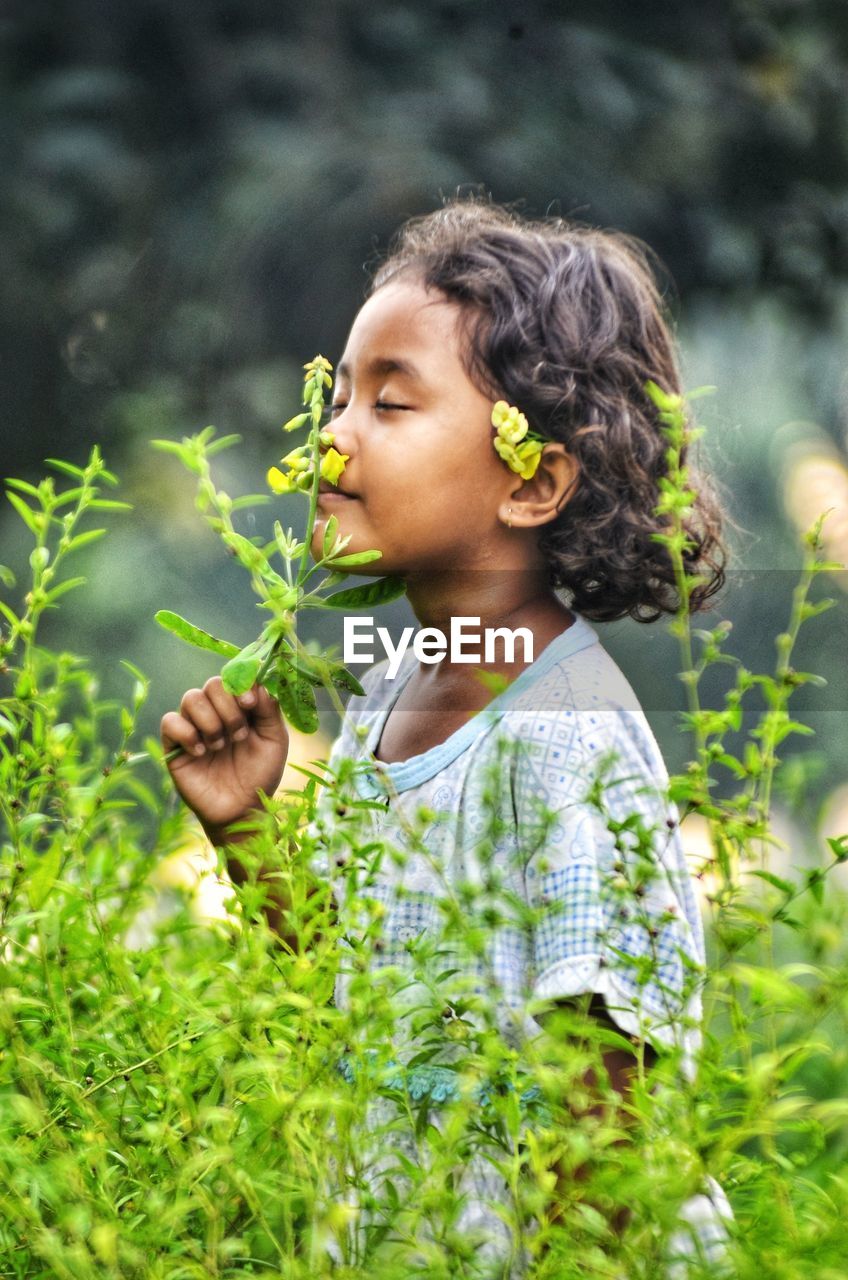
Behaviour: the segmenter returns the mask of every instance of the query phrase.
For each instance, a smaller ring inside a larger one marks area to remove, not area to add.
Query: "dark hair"
[[[534,221],[479,199],[460,199],[404,224],[372,279],[370,294],[404,272],[467,309],[468,373],[484,392],[518,406],[539,435],[562,442],[580,467],[576,484],[560,515],[540,530],[539,546],[547,558],[551,586],[568,590],[573,608],[591,620],[606,621],[628,616],[648,623],[679,604],[671,560],[664,546],[651,537],[665,528],[655,512],[667,463],[658,410],[644,389],[649,378],[670,394],[681,390],[675,350],[645,245],[628,235],[591,228],[556,218]],[[725,554],[721,539],[721,510],[710,486],[689,467],[690,485],[697,495],[686,521],[686,571],[704,579],[691,590],[690,609],[695,612],[723,585]]]

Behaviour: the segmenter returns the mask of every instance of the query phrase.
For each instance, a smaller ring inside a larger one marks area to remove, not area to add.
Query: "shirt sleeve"
[[[571,712],[567,721],[560,715],[536,710],[514,728],[512,791],[521,876],[532,923],[530,995],[540,1001],[560,1000],[590,992],[602,995],[612,1020],[627,1034],[648,1040],[657,1050],[680,1048],[683,1071],[693,1077],[692,1055],[700,1040],[701,990],[704,968],[702,928],[676,824],[676,813],[665,797],[666,774],[657,747],[640,712],[597,710]]]

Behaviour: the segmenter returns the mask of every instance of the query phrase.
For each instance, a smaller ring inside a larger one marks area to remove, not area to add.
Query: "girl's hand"
[[[197,816],[212,841],[222,838],[226,827],[260,808],[258,791],[272,795],[280,783],[287,756],[289,736],[277,703],[264,688],[255,684],[249,692],[237,698],[225,691],[220,675],[209,679],[201,689],[190,689],[182,698],[179,711],[164,714],[160,727],[162,748],[168,753],[176,745],[184,750],[167,764],[178,793]]]

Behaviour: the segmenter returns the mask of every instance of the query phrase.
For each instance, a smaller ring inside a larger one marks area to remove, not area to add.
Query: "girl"
[[[330,759],[371,762],[356,774],[360,798],[389,798],[376,826],[402,844],[402,815],[438,814],[427,835],[428,857],[413,853],[381,871],[369,891],[383,901],[381,963],[410,965],[408,940],[433,928],[439,875],[460,888],[480,872],[479,846],[485,820],[500,819],[489,861],[528,904],[542,910],[532,931],[494,927],[486,962],[509,1036],[539,1034],[541,1001],[551,1008],[583,996],[591,1014],[641,1047],[646,1065],[677,1048],[681,1072],[693,1081],[701,1003],[686,974],[704,969],[703,931],[673,815],[664,804],[665,765],[634,693],[589,624],[628,616],[647,623],[676,608],[675,580],[656,513],[667,448],[646,382],[679,392],[675,351],[643,249],[631,239],[554,220],[533,222],[486,203],[458,201],[404,226],[353,324],[337,374],[332,410],[334,447],[347,461],[337,486],[322,482],[314,550],[332,513],[351,540],[347,552],[379,548],[381,573],[402,576],[419,625],[449,634],[452,619],[474,619],[476,630],[524,628],[533,641],[533,660],[520,660],[521,644],[481,666],[506,680],[495,697],[467,656],[420,661],[410,649],[392,680],[383,661],[364,677],[365,699],[354,699]],[[232,844],[231,825],[245,820],[280,783],[288,737],[277,706],[261,687],[235,700],[214,677],[162,719],[162,746],[185,749],[169,764],[176,787],[216,845]],[[725,1254],[727,1200],[709,1178],[686,1204],[673,1246],[716,1265]],[[702,575],[690,605],[699,609],[723,582],[719,510],[702,480],[689,524],[688,572]],[[475,1225],[497,1255],[497,1175],[479,1166],[468,1170],[465,1226]],[[621,1047],[603,1053],[611,1087],[626,1098],[633,1058]],[[642,822],[642,852],[612,835],[609,821],[636,814]],[[655,873],[638,883],[639,921],[624,900],[647,850]],[[656,960],[649,981],[637,981],[637,962],[648,954]],[[606,770],[602,805],[592,801],[589,788]],[[335,1002],[344,1008],[349,975],[340,974]],[[499,1274],[519,1274],[521,1260],[513,1258]]]

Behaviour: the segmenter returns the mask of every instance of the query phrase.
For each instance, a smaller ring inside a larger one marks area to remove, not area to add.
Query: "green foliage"
[[[362,586],[322,595],[322,588],[336,584],[350,570],[381,558],[378,549],[344,555],[351,536],[339,537],[337,517],[331,515],[326,522],[320,555],[310,568],[308,560],[317,514],[318,487],[323,463],[319,446],[332,444],[332,435],[321,430],[325,394],[332,386],[329,362],[319,355],[305,365],[303,402],[309,411],[292,417],[282,427],[286,433],[310,424],[308,443],[296,451],[304,463],[295,483],[310,498],[304,539],[298,541],[276,521],[274,541],[263,548],[233,529],[231,515],[238,503],[214,487],[208,459],[239,440],[236,435],[215,440],[213,427],[183,441],[153,440],[154,447],[177,455],[186,467],[199,477],[197,505],[227,547],[249,573],[261,607],[273,613],[257,639],[242,648],[220,640],[169,610],[158,610],[155,621],[191,645],[221,654],[229,659],[220,672],[225,690],[239,696],[259,682],[276,698],[287,719],[302,732],[313,733],[320,727],[314,685],[326,688],[339,712],[343,712],[337,690],[362,694],[362,688],[356,677],[339,662],[309,654],[297,637],[297,609],[352,609],[388,602],[406,591],[402,580],[388,576]],[[328,573],[320,587],[305,590],[310,578],[321,569]],[[283,578],[272,568],[268,557],[276,553],[283,562]]]
[[[846,902],[831,873],[848,855],[847,837],[830,840],[831,860],[811,869],[773,870],[772,797],[784,741],[804,728],[788,711],[792,693],[810,679],[790,666],[795,637],[810,615],[807,591],[822,565],[816,529],[772,674],[748,672],[725,651],[728,627],[689,632],[679,524],[686,510],[685,422],[671,410],[668,544],[679,573],[683,606],[677,619],[695,757],[671,788],[682,814],[702,816],[710,827],[711,922],[705,1047],[696,1084],[682,1083],[676,1052],[664,1053],[649,1075],[639,1046],[627,1114],[605,1083],[600,1051],[633,1045],[589,1016],[586,1001],[548,1013],[544,1035],[513,1048],[488,993],[473,982],[497,920],[532,930],[536,917],[491,860],[498,830],[480,832],[481,883],[443,889],[439,926],[410,939],[411,975],[381,956],[382,902],[370,891],[382,860],[429,853],[427,812],[406,823],[403,849],[374,836],[375,803],[358,798],[352,761],[306,771],[305,788],[269,800],[255,834],[238,850],[246,874],[221,922],[200,919],[190,895],[154,889],[150,869],[198,837],[174,799],[157,744],[134,740],[148,682],[130,663],[127,703],[98,701],[97,679],[82,658],[38,645],[38,621],[75,579],[60,577],[108,475],[97,452],[61,492],[51,483],[9,489],[35,544],[21,602],[6,570],[0,708],[0,1038],[0,1272],[23,1280],[233,1276],[391,1278],[501,1275],[462,1216],[461,1173],[472,1164],[495,1170],[511,1191],[503,1208],[505,1252],[526,1249],[533,1277],[656,1280],[681,1206],[708,1171],[726,1188],[737,1216],[733,1259],[742,1277],[839,1277],[848,1244],[845,1121]],[[604,801],[615,771],[613,762],[587,791],[625,859],[611,891],[638,905],[652,866],[657,833],[636,816],[613,822]],[[207,440],[182,442],[201,482],[199,501],[231,533],[207,469]],[[704,708],[697,697],[702,672],[717,663],[733,675],[723,708]],[[263,911],[275,886],[282,890],[293,949],[270,932]],[[332,661],[310,654],[292,708],[333,671]],[[741,749],[728,749],[744,703],[759,697],[762,708]],[[271,599],[265,565],[235,543],[248,571]],[[593,1066],[608,1106],[593,1114],[584,1080]],[[633,1214],[619,1235],[609,1227],[612,1210],[624,1202]],[[345,1009],[330,998],[340,967],[349,983]],[[739,786],[737,794],[716,794],[720,770]],[[557,815],[541,812],[536,839],[543,841]],[[165,624],[187,639],[184,620],[166,614]],[[142,837],[141,813],[153,817],[153,841]],[[692,1263],[688,1276],[716,1274]],[[267,662],[262,646],[246,660]],[[314,870],[323,854],[331,874]]]

